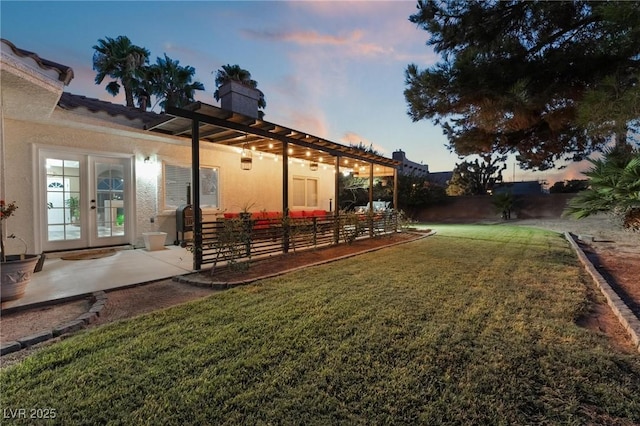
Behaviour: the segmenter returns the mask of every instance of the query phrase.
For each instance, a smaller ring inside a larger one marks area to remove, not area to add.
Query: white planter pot
[[[2,302],[19,299],[24,296],[27,284],[30,282],[36,265],[40,257],[39,255],[26,255],[21,260],[19,255],[11,255],[7,257],[7,261],[1,263],[0,280],[0,294]]]
[[[142,234],[144,241],[146,250],[151,251],[155,251],[164,249],[165,241],[166,241],[167,233],[163,232],[148,232]]]

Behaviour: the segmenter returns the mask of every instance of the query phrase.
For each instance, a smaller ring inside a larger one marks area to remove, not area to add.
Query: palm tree
[[[165,54],[163,58],[158,57],[155,64],[146,67],[144,78],[136,94],[139,100],[143,97],[147,98],[152,94],[158,98],[160,106],[166,110],[166,106],[182,107],[194,101],[195,90],[204,90],[203,84],[197,81],[192,82],[195,72],[195,68],[188,66],[180,66],[178,60],[173,60]]]
[[[126,105],[134,108],[134,91],[139,87],[141,75],[150,53],[147,49],[132,44],[128,37],[119,35],[116,39],[106,37],[106,40],[99,39],[97,45],[93,46],[94,51],[93,62],[93,68],[97,73],[95,80],[95,84],[101,84],[105,77],[109,76],[115,80],[108,83],[106,87],[107,92],[114,96],[118,95],[121,85],[125,90]]]
[[[217,88],[214,93],[214,97],[216,100],[220,100],[219,92],[219,88],[230,81],[235,81],[248,87],[258,90],[260,96],[258,102],[258,108],[263,110],[266,106],[266,102],[263,93],[257,89],[258,84],[256,80],[251,79],[251,74],[249,71],[242,68],[238,65],[232,65],[228,64],[222,66],[216,73],[215,83]],[[261,110],[260,112],[261,119],[264,114]]]
[[[603,159],[589,160],[593,165],[591,169],[583,174],[589,177],[590,188],[581,192],[570,201],[565,213],[579,219],[601,212],[611,213],[621,217],[624,228],[640,232],[640,150],[624,143],[606,151]]]

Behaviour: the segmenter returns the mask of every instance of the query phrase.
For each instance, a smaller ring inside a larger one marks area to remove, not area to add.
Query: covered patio
[[[169,107],[162,118],[149,126],[147,130],[191,139],[192,165],[191,212],[201,211],[199,167],[202,143],[218,144],[233,147],[237,150],[239,167],[250,172],[255,160],[272,159],[274,166],[281,168],[281,184],[282,190],[281,211],[270,217],[266,215],[262,217],[253,212],[253,216],[244,216],[245,225],[236,226],[238,232],[245,232],[242,236],[236,235],[236,239],[245,244],[244,255],[265,254],[277,251],[287,252],[302,240],[307,241],[306,245],[328,244],[341,242],[353,237],[372,237],[380,233],[391,232],[396,229],[395,214],[390,211],[383,213],[374,211],[373,187],[375,179],[393,179],[393,206],[397,206],[397,167],[399,162],[367,151],[345,145],[236,112],[198,102],[183,108]],[[295,212],[291,209],[290,170],[293,164],[311,171],[324,170],[333,172],[333,197],[329,202],[329,208],[322,215],[317,207],[313,212]],[[193,270],[199,270],[206,263],[229,259],[219,259],[220,237],[229,224],[219,218],[214,221],[204,221],[201,215],[192,214],[189,225],[193,233]],[[340,173],[368,178],[369,211],[355,219],[340,212]],[[268,185],[268,182],[250,182],[254,185]],[[358,233],[352,236],[349,231]],[[213,253],[217,248],[218,254]]]

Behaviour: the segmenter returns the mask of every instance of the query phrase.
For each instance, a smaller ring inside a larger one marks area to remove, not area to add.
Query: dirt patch
[[[629,308],[640,318],[640,233],[636,233],[625,230],[612,218],[606,215],[586,218],[580,220],[564,219],[520,220],[511,222],[513,224],[538,227],[559,232],[570,232],[576,236],[581,247],[589,259]],[[598,293],[591,298],[594,304],[588,315],[580,321],[581,325],[594,331],[606,333],[610,338],[613,344],[620,348],[635,351],[628,334],[604,299]]]
[[[200,282],[204,284],[210,283],[217,284],[233,284],[243,282],[247,282],[276,274],[280,274],[292,270],[327,261],[357,254],[367,251],[419,238],[421,234],[426,234],[428,230],[416,233],[401,233],[374,238],[365,239],[356,241],[351,244],[343,244],[322,248],[293,252],[261,259],[255,259],[245,264],[236,264],[233,268],[225,267],[217,267],[212,274],[211,270],[185,276],[187,281],[191,280]]]
[[[632,353],[637,352],[634,347],[628,334],[602,296],[598,294],[593,294],[591,299],[593,303],[589,312],[577,321],[578,325],[597,333],[601,333],[607,336],[611,344],[621,352]]]
[[[90,308],[90,301],[86,299],[31,309],[27,311],[21,312],[20,311],[7,314],[2,313],[0,317],[0,343],[4,343],[35,334],[44,331],[53,329],[57,325],[74,320],[79,316],[87,312]]]
[[[190,286],[167,279],[148,284],[107,292],[107,302],[97,321],[89,326],[93,327],[112,322],[129,318],[176,305],[192,300],[208,296],[214,293],[212,289]]]

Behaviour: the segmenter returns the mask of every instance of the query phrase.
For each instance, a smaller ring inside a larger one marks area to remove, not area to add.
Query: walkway
[[[171,277],[184,274],[192,271],[192,254],[185,249],[177,246],[166,246],[164,250],[154,251],[147,251],[143,249],[134,249],[118,250],[115,255],[98,259],[82,260],[65,260],[47,257],[42,271],[34,274],[32,280],[27,287],[25,296],[17,300],[2,303],[2,311],[5,313],[13,310],[80,297],[98,291],[128,286]]]

